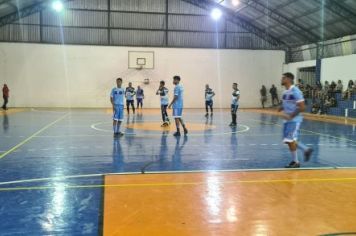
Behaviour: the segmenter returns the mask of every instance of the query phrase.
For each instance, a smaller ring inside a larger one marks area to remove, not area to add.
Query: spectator
[[[353,80],[349,80],[348,85],[348,89],[353,89],[354,84]]]
[[[267,100],[267,90],[265,86],[263,84],[262,87],[260,90],[261,99],[262,107],[265,108],[265,103]]]
[[[344,101],[346,99],[351,99],[353,92],[354,84],[353,80],[349,80],[348,85],[343,97]]]
[[[302,79],[298,79],[298,84],[296,86],[301,90],[305,89],[304,88],[304,84]]]
[[[8,109],[7,106],[8,101],[9,97],[9,91],[10,91],[7,85],[8,84],[4,84],[2,91],[3,93],[3,98],[4,102],[2,108],[3,110],[7,110]]]
[[[323,106],[324,104],[323,109],[324,107],[323,112],[325,114],[326,114],[331,106],[332,106],[332,104],[330,100],[330,97],[327,97],[325,100]]]
[[[324,89],[325,91],[329,91],[330,86],[328,81],[325,81],[324,85]]]
[[[272,99],[272,105],[275,106],[275,100],[277,100],[277,104],[276,104],[277,106],[280,102],[278,98],[277,88],[276,88],[274,84],[273,84],[269,92],[270,92]]]
[[[327,93],[329,97],[333,97],[335,93],[336,87],[336,83],[333,81],[332,81],[327,92]]]
[[[337,85],[336,84],[333,80],[330,85],[329,90],[330,91],[334,92],[336,88]]]
[[[331,104],[331,107],[337,107],[337,102],[335,98],[336,97],[330,97],[329,100]]]
[[[343,91],[343,85],[341,80],[338,80],[338,82],[336,86],[335,91],[337,93],[342,93]]]
[[[316,102],[314,104],[313,102],[311,113],[316,114],[318,114],[320,110],[320,103]]]
[[[303,92],[306,99],[307,98],[311,98],[312,88],[309,84],[307,85],[306,86]]]

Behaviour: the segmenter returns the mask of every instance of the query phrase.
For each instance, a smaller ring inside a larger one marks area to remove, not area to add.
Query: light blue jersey
[[[179,84],[175,86],[174,91],[174,96],[178,97],[177,98],[173,105],[173,108],[177,108],[182,109],[183,107],[183,94],[184,90],[182,85]]]
[[[284,91],[282,96],[283,104],[283,110],[285,114],[290,115],[294,113],[297,109],[297,103],[305,101],[302,93],[299,88],[293,85],[288,90]],[[301,114],[296,115],[291,121],[294,122],[302,122],[303,118]]]
[[[114,105],[124,105],[124,101],[125,91],[123,88],[119,88],[115,87],[117,88],[113,88],[110,95],[113,100]]]

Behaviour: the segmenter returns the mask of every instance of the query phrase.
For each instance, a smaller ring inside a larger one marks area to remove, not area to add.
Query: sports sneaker
[[[114,133],[113,136],[115,138],[119,136],[119,133]]]
[[[180,132],[176,132],[172,135],[176,137],[177,137],[181,136]]]
[[[207,113],[206,112],[205,117],[208,117],[209,115],[209,113]]]
[[[118,136],[122,136],[126,133],[123,132],[120,132],[119,131]]]
[[[228,125],[231,127],[236,127],[237,125],[237,124],[232,122]]]
[[[284,167],[286,168],[299,168],[300,167],[300,163],[298,163],[294,161],[293,161],[289,163],[290,164]]]
[[[188,131],[185,127],[184,129],[184,135],[186,136],[188,133]]]
[[[313,151],[313,149],[312,148],[308,148],[304,153],[304,161],[307,162],[310,160],[311,155]]]

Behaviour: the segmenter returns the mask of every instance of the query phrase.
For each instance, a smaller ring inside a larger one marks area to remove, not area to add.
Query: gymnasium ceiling
[[[277,45],[292,47],[341,37],[356,34],[356,0],[181,0],[179,1],[193,5],[202,9],[204,14],[208,14],[211,9],[215,7],[219,7],[223,10],[225,18],[231,22],[262,38],[276,46]],[[49,6],[51,0],[0,0],[0,27],[14,22],[18,20],[18,16],[25,17],[45,9]],[[130,4],[135,2],[140,5],[140,1],[147,2],[150,0],[131,0]],[[65,2],[82,2],[85,0],[66,0]],[[162,5],[165,0],[154,1]],[[113,3],[120,4],[119,0],[111,0]],[[97,1],[99,5],[100,0],[88,0],[92,2]]]
[[[257,27],[265,30],[270,34],[286,43],[291,44],[309,43],[341,37],[348,35],[356,34],[356,0],[214,0],[219,4],[245,19]]]

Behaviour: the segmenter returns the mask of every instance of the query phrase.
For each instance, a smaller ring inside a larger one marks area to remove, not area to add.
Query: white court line
[[[250,129],[251,128],[245,125],[238,124],[238,126],[240,126],[244,128],[243,130],[239,130],[230,132],[216,133],[208,133],[210,134],[205,133],[195,134],[189,133],[188,136],[216,136],[232,134],[248,132]],[[141,134],[129,133],[125,133],[125,136],[145,137],[148,136],[165,136],[163,135],[169,136],[169,134],[164,134],[160,133],[156,134]],[[110,123],[108,122],[100,122],[98,123],[92,124],[90,127],[95,130],[103,132],[108,132],[112,133],[114,131],[110,130],[103,129],[96,127],[96,126],[107,123]],[[160,131],[157,132],[164,132],[164,130]]]
[[[224,159],[212,158],[209,158],[205,159],[200,159],[198,160],[205,161],[248,161],[251,160],[247,158],[243,159],[245,158],[233,159]]]
[[[261,169],[242,169],[220,170],[198,170],[176,171],[148,171],[144,174],[174,174],[195,173],[207,173],[230,172],[262,172],[285,171],[283,172],[291,171],[316,170],[330,170],[355,169],[356,171],[356,166],[354,167],[309,167],[294,169],[279,168]],[[143,174],[140,172],[125,172],[123,173],[108,173],[96,174],[76,175],[62,176],[43,178],[26,179],[20,180],[10,181],[4,182],[0,182],[0,186],[3,185],[34,182],[51,181],[56,181],[68,179],[84,178],[91,177],[100,177],[110,175],[130,175]]]
[[[49,113],[53,113],[62,114],[67,113],[71,111],[71,109],[69,109],[66,111],[61,112],[59,111],[44,110],[40,110],[33,108],[31,108],[31,111],[34,112],[38,112]]]

